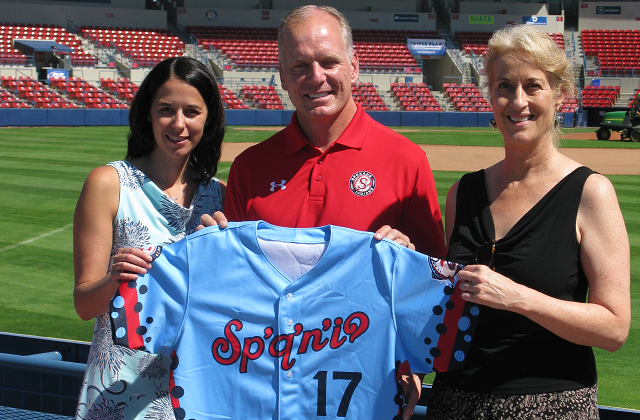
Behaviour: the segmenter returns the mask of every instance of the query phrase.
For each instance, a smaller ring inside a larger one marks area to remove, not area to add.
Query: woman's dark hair
[[[198,183],[207,182],[217,171],[218,162],[221,156],[221,146],[225,132],[225,118],[223,106],[217,83],[212,75],[204,65],[197,60],[187,57],[175,57],[164,60],[154,67],[144,79],[130,106],[128,144],[126,159],[132,159],[149,154],[156,147],[151,123],[149,119],[151,106],[157,91],[166,82],[171,79],[182,81],[196,88],[202,97],[207,107],[207,119],[204,126],[202,138],[190,155],[189,164]]]

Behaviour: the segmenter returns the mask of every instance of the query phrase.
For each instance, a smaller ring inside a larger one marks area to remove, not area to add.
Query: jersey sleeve
[[[150,253],[154,258],[151,269],[144,275],[139,276],[136,281],[121,283],[116,294],[110,303],[110,318],[114,343],[131,348],[170,356],[174,348],[187,307],[188,283],[187,240],[181,240],[169,246],[152,248]]]
[[[446,255],[447,249],[445,244],[443,223],[433,175],[427,158],[425,154],[418,164],[414,185],[410,185],[407,194],[410,198],[402,219],[399,230],[409,236],[417,251],[425,254],[442,258]]]
[[[461,297],[457,272],[463,267],[455,263],[442,260],[402,248],[395,261],[392,289],[393,308],[399,340],[413,371],[422,373],[439,372],[461,368],[468,352],[479,314],[479,305],[464,301]]]
[[[247,190],[242,188],[242,180],[239,179],[245,171],[240,167],[242,164],[240,156],[232,165],[230,169],[224,203],[224,208],[223,212],[228,221],[247,221],[247,213],[245,205],[246,201],[246,197],[242,197],[242,191]]]

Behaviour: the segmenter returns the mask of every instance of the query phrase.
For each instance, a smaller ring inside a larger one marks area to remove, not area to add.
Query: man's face
[[[283,89],[287,90],[290,98],[298,113],[298,118],[317,121],[336,119],[352,99],[351,92],[351,84],[358,81],[358,61],[355,54],[350,58],[344,45],[339,24],[333,16],[320,12],[315,12],[305,21],[288,28],[282,37],[282,54],[280,64],[280,76]]]

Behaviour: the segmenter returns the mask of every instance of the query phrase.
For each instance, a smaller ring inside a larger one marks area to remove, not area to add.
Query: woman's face
[[[158,89],[152,103],[149,116],[152,126],[152,130],[158,151],[173,157],[182,158],[187,158],[200,141],[207,118],[208,111],[204,100],[196,88],[180,80],[170,79]]]
[[[557,97],[552,88],[548,76],[540,69],[533,66],[528,57],[518,53],[512,52],[504,55],[496,60],[494,64],[491,94],[491,103],[497,125],[505,139],[505,142],[515,142],[519,144],[538,143],[544,140],[552,141],[552,131],[554,124],[555,112],[562,102],[563,97]]]

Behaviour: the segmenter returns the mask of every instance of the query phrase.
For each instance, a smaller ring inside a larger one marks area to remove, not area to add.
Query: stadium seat
[[[186,26],[187,31],[197,39],[199,45],[206,49],[216,49],[226,58],[225,69],[231,69],[249,70],[256,69],[277,69],[278,65],[277,36],[277,28],[210,27],[212,26]],[[411,37],[422,37],[439,38],[439,34],[434,31],[397,31],[363,30],[353,29],[354,47],[360,59],[361,72],[370,71],[404,71],[406,66],[409,72],[422,73],[406,46],[406,38]]]

